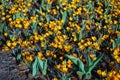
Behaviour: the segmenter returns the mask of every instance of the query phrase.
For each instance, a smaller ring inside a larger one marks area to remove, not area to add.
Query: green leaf
[[[3,31],[4,25],[3,23],[0,23],[0,33],[4,32]]]
[[[38,58],[39,66],[40,71],[41,69],[42,75],[46,75],[47,71],[47,60],[44,61],[39,59]]]
[[[50,20],[49,15],[47,13],[46,16],[45,16],[48,23]]]
[[[66,34],[66,30],[64,29],[62,30],[63,34]]]
[[[105,12],[104,13],[104,14],[108,14],[110,12],[110,8],[107,8]]]
[[[100,34],[100,36],[98,40],[97,39],[98,44],[100,44],[102,36],[104,35],[102,34]]]
[[[62,7],[62,3],[59,2],[59,5],[61,9]]]
[[[49,15],[49,18],[52,20],[57,20],[57,18],[51,15]]]
[[[62,19],[64,22],[65,23],[67,16],[67,12],[65,10],[62,16]]]
[[[30,2],[30,0],[25,0],[28,2]]]
[[[31,63],[29,61],[27,64],[28,68],[31,68]]]
[[[41,0],[41,5],[43,5],[45,1],[46,0]]]
[[[85,28],[86,23],[84,22],[82,22],[82,28],[79,34],[78,42],[79,41],[82,39],[83,35],[82,33]]]
[[[75,48],[73,47],[71,52],[74,53],[75,52]]]
[[[117,47],[116,46],[115,42],[113,42],[112,45],[113,48]]]
[[[78,16],[74,16],[76,17],[73,17],[75,21],[78,21],[78,19],[79,21]]]
[[[70,15],[72,15],[72,12],[69,8],[68,13]]]
[[[33,22],[31,26],[31,27],[33,31],[33,32],[37,32],[37,28],[38,20],[37,22]]]
[[[6,5],[6,0],[2,0],[2,5]]]
[[[95,15],[93,14],[92,13],[89,17],[90,20],[94,18]]]
[[[21,17],[21,14],[19,13],[17,13],[13,15],[13,20],[14,20]]]
[[[82,73],[84,72],[78,71],[77,70],[77,74],[80,80],[82,80],[84,74]]]
[[[38,69],[38,61],[37,56],[33,64],[32,69],[32,75],[35,76],[37,75]]]
[[[18,54],[17,56],[17,60],[20,60],[22,56],[20,55],[22,54]]]
[[[31,36],[31,34],[28,30],[24,30],[23,28],[23,34],[24,32],[25,36]]]
[[[39,45],[37,44],[35,44],[35,51],[39,51],[40,49]]]
[[[117,38],[117,42],[120,43],[120,35],[118,35]]]
[[[17,37],[13,34],[9,35],[10,37],[11,38],[17,39],[15,38]]]
[[[88,60],[88,66],[91,66],[92,62],[93,63],[90,57],[88,55],[87,60],[88,58],[87,62]]]
[[[65,78],[67,79],[63,79],[66,80],[71,80],[71,78]]]
[[[100,54],[102,55],[98,56],[96,60],[92,62],[94,63],[90,66],[88,68],[87,74],[91,73],[91,72],[93,69],[98,63],[102,58],[104,55],[105,54]]]
[[[61,77],[60,80],[71,80],[71,78],[70,78],[64,73],[59,76]]]
[[[65,56],[72,60],[73,63],[78,66],[81,71],[81,72],[85,73],[85,67],[82,61],[77,58],[67,55]]]
[[[110,4],[112,0],[107,1],[105,0],[105,7],[108,7]]]
[[[47,4],[46,6],[46,10],[50,9],[51,8],[51,4]]]
[[[93,6],[91,2],[88,2],[88,6],[90,12],[91,11],[93,10]]]
[[[44,45],[44,50],[47,50],[47,45],[46,40],[43,41]]]
[[[37,2],[39,0],[34,0],[34,2]]]

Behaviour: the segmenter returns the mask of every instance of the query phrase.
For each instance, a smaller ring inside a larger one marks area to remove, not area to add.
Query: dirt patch
[[[12,55],[8,53],[0,53],[0,80],[26,80],[27,78],[27,76],[23,74],[20,74],[19,72],[19,68],[17,64],[16,65],[16,61],[14,57],[12,57]]]

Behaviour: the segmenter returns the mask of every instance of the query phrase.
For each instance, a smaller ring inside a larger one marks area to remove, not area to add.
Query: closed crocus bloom
[[[90,54],[90,58],[93,58],[91,59],[96,60],[96,58],[95,54],[91,53],[93,54]]]
[[[56,70],[57,69],[60,69],[61,65],[59,64],[55,65]]]
[[[93,41],[96,41],[98,39],[94,36],[91,37]]]
[[[62,64],[61,69],[61,71],[65,73],[68,72],[68,68],[67,68],[66,64]]]
[[[94,43],[93,44],[95,49],[100,50],[100,47],[98,43],[96,42]]]
[[[58,80],[58,78],[54,77],[56,78],[51,79],[54,80]]]
[[[71,46],[69,45],[65,45],[64,48],[66,52],[69,52],[71,50]]]
[[[62,72],[66,72],[64,73],[68,72],[68,68],[64,67],[63,66]]]
[[[116,59],[119,64],[120,62],[120,57],[119,57]]]
[[[114,77],[113,79],[115,80],[119,80],[119,78],[115,76]]]
[[[102,71],[102,74],[101,72],[102,77],[106,77],[107,73],[106,75],[106,71]]]
[[[11,46],[11,42],[9,41],[6,42],[6,43],[9,48]]]
[[[8,33],[4,33],[4,36],[7,37],[8,35]]]
[[[17,44],[18,43],[14,42],[12,44],[15,48]]]
[[[38,52],[38,58],[41,59],[42,59],[43,56],[42,52]]]
[[[88,25],[86,25],[86,28],[89,32],[90,30],[90,26]]]
[[[97,70],[97,74],[100,75],[102,74],[102,71],[101,70]]]
[[[30,55],[30,61],[32,62],[34,59],[33,55]]]

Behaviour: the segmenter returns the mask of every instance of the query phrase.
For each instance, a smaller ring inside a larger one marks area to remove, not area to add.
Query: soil
[[[16,63],[16,61],[14,57],[9,53],[0,53],[0,80],[27,80],[25,79],[30,80],[26,78],[28,77],[24,74],[20,74],[19,68],[20,68]]]

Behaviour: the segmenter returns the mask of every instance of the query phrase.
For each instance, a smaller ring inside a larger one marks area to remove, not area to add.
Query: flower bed
[[[118,0],[62,0],[6,0],[0,0],[0,38],[1,42],[0,43],[0,47],[3,52],[8,51],[14,55],[16,59],[19,64],[24,64],[28,65],[29,71],[33,76],[37,76],[42,75],[47,79],[54,80],[62,80],[83,79],[83,80],[88,79],[99,79],[116,80],[120,80],[119,62],[120,64],[120,29],[120,1]]]

